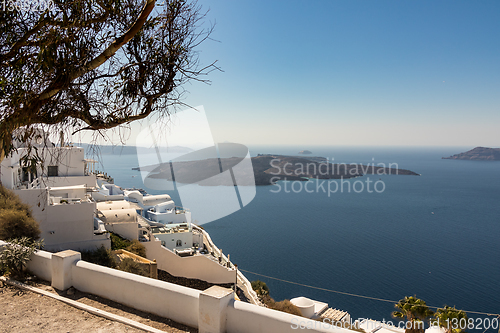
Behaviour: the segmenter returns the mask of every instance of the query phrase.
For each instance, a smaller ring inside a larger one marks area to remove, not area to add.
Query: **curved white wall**
[[[314,309],[315,303],[311,300],[305,297],[298,297],[291,299],[290,302],[300,309],[301,313],[304,317],[311,318],[314,314]]]

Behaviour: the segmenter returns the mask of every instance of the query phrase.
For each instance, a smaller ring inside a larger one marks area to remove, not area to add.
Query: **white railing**
[[[41,184],[40,178],[37,178],[31,182],[28,187],[29,189],[40,188],[40,184]]]
[[[243,291],[251,303],[259,306],[263,306],[254,290],[253,289],[249,280],[245,277],[241,271],[237,270],[237,278],[239,283],[238,285]],[[234,268],[235,267],[216,245],[212,242],[210,235],[203,229],[198,226],[193,224],[193,228],[198,231],[202,233],[207,242],[211,248],[211,250],[216,258],[220,258],[219,263],[224,266],[228,266]],[[218,259],[213,258],[214,262]]]

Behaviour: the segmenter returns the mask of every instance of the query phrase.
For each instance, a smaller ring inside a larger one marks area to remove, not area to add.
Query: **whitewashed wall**
[[[47,189],[33,189],[31,190],[15,190],[14,192],[27,204],[32,208],[33,216],[39,223],[41,232],[40,238],[44,239],[45,247],[50,250],[58,250],[64,248],[68,248],[76,250],[91,249],[103,245],[109,249],[110,243],[107,235],[94,235],[94,228],[93,219],[95,207],[95,202],[86,202],[70,204],[51,205],[47,204]]]
[[[203,292],[189,288],[140,276],[93,264],[80,260],[80,253],[73,251],[65,251],[53,254],[38,250],[27,267],[35,274],[52,282],[52,286],[61,290],[72,286],[79,290],[103,297],[142,311],[149,312],[189,326],[199,328],[199,333],[246,332],[274,333],[279,332],[296,332],[299,327],[310,327],[307,332],[323,332],[354,333],[350,330],[328,326],[323,323],[246,303],[234,300],[234,294],[231,290],[219,287],[212,287]],[[0,240],[0,251],[3,244]]]
[[[154,234],[154,237],[158,238],[163,245],[165,247],[171,250],[175,249],[179,250],[192,248],[193,240],[193,236],[192,232],[178,232],[174,233],[162,233]],[[181,242],[181,246],[177,246],[177,242],[179,239]]]
[[[166,271],[175,276],[180,276],[189,278],[198,279],[212,283],[234,283],[236,278],[236,274],[235,270],[224,267],[218,263],[202,255],[198,255],[185,257],[180,257],[168,249],[161,246],[161,241],[151,241],[142,243],[146,248],[146,254],[148,259],[151,260],[156,259],[159,269]]]
[[[263,307],[239,301],[231,301],[227,307],[226,311],[226,328],[227,332],[236,333],[251,333],[255,332],[268,333],[278,332],[283,333],[290,332],[294,332],[306,330],[308,332],[326,332],[349,333],[353,333],[353,331],[333,326],[327,323],[316,321]]]
[[[28,270],[35,272],[37,276],[44,280],[48,281],[52,281],[52,265],[51,261],[52,257],[52,253],[46,251],[40,250],[42,251],[38,251],[30,257],[30,261],[28,264]]]
[[[73,267],[72,276],[72,284],[76,289],[103,297],[131,307],[143,311],[155,314],[166,318],[170,318],[180,323],[193,327],[197,327],[198,323],[198,298],[201,291],[128,273],[82,261],[78,261]]]
[[[80,175],[72,176],[54,177],[50,177],[43,180],[42,185],[49,187],[61,187],[79,185],[84,185],[87,187],[95,187],[97,183],[96,180],[96,176],[93,174],[86,176]]]
[[[139,231],[138,224],[134,222],[128,222],[122,223],[116,222],[114,223],[106,223],[105,227],[107,231],[109,231],[119,235],[124,238],[131,240],[137,240],[138,238]]]

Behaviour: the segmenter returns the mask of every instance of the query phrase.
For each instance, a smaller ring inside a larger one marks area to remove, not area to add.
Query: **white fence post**
[[[53,254],[52,255],[52,281],[51,286],[59,290],[63,290],[67,289],[72,286],[72,265],[77,261],[81,260],[81,253],[71,250],[67,250]]]
[[[224,333],[226,330],[226,315],[228,304],[234,300],[234,294],[232,290],[218,286],[213,286],[199,294],[198,329],[200,333]]]

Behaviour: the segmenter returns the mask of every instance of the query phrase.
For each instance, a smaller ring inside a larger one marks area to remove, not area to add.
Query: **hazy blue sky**
[[[415,145],[500,146],[500,1],[427,1],[287,0],[253,1],[207,0],[199,2],[209,11],[208,19],[217,23],[213,38],[220,42],[208,41],[200,47],[202,64],[216,59],[223,71],[210,74],[212,85],[194,84],[186,87],[190,92],[185,102],[194,106],[203,105],[216,141],[232,141],[245,144],[356,145]]]

